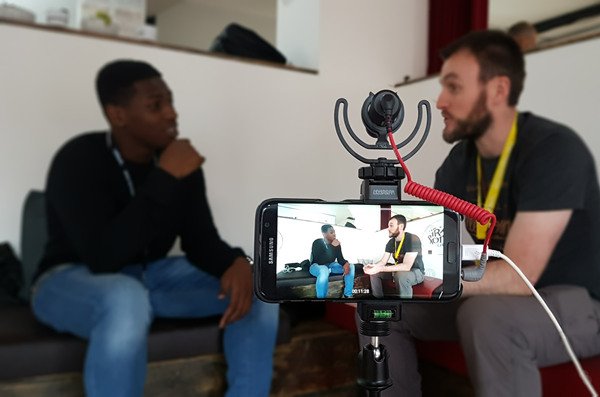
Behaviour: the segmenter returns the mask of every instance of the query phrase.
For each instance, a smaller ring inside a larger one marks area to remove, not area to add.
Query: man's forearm
[[[520,295],[524,296],[531,295],[531,292],[524,282],[509,264],[502,260],[496,260],[488,263],[484,276],[480,281],[474,282],[463,282],[463,290],[462,297],[477,295],[490,295],[494,294],[515,295]]]
[[[400,264],[384,266],[383,267],[381,270],[381,272],[393,272],[404,271],[402,267],[406,265],[403,263],[398,263]]]

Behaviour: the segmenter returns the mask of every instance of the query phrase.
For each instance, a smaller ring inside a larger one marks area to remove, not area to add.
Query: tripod
[[[368,397],[379,397],[381,392],[392,386],[392,381],[389,375],[389,368],[388,364],[389,354],[385,346],[379,342],[379,338],[390,335],[389,321],[399,321],[401,317],[401,305],[398,303],[376,303],[375,304],[359,303],[357,311],[361,319],[360,326],[360,334],[371,337],[371,342],[363,347],[358,357],[359,369],[357,384],[366,390]]]
[[[339,117],[340,108],[343,104],[343,118],[346,129],[355,142],[366,149],[377,150],[389,150],[393,147],[387,142],[387,135],[396,131],[401,127],[404,119],[404,106],[396,93],[389,90],[382,90],[375,94],[371,93],[363,105],[361,117],[368,134],[378,141],[374,144],[367,144],[356,135],[350,126],[347,113],[348,103],[343,97],[337,101],[334,112],[334,124],[339,139],[346,150],[354,157],[368,166],[359,169],[359,177],[362,181],[361,188],[361,201],[372,204],[401,204],[401,182],[405,177],[404,169],[396,166],[400,161],[380,157],[376,159],[365,158],[353,150],[344,139],[340,126]],[[373,303],[359,303],[357,311],[361,319],[360,333],[371,338],[371,343],[364,346],[359,356],[359,375],[357,383],[366,390],[369,397],[379,397],[382,391],[392,386],[388,364],[389,354],[385,346],[379,342],[379,338],[390,335],[389,321],[399,321],[401,316],[401,305],[397,302],[382,301]],[[421,125],[424,106],[426,113],[426,125],[422,138],[413,150],[403,158],[408,161],[423,145],[428,135],[431,123],[430,104],[426,101],[421,101],[418,105],[418,117],[416,125],[411,134],[394,149],[399,149],[407,145],[416,135]]]

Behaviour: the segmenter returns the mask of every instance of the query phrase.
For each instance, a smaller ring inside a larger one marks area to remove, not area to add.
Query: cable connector
[[[483,252],[483,244],[462,244],[462,261],[479,261]]]
[[[461,277],[464,281],[471,282],[479,281],[483,278],[485,271],[488,259],[488,254],[483,252],[483,245],[462,245],[462,261],[479,261],[477,266],[469,268],[463,268],[461,272]]]
[[[502,252],[495,250],[488,249],[488,256],[491,257],[501,259],[505,258]]]

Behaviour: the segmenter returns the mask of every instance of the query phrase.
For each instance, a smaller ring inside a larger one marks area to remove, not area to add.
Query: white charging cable
[[[527,285],[546,312],[557,329],[565,347],[578,372],[580,377],[590,392],[593,397],[598,397],[598,395],[586,373],[583,369],[558,321],[545,302],[531,283],[523,273],[512,260],[502,253],[496,250],[492,250],[488,249],[488,256],[498,258],[507,262],[517,273]],[[482,245],[464,245],[462,250],[463,254],[462,260],[478,260],[477,258],[481,257]]]

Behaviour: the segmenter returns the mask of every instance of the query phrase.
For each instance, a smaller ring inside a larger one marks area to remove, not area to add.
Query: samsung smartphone
[[[257,210],[256,219],[254,288],[257,296],[267,302],[300,301],[338,301],[353,302],[378,301],[448,301],[458,298],[461,292],[461,251],[461,216],[455,212],[436,205],[422,202],[404,202],[400,205],[383,205],[348,202],[335,203],[316,200],[303,200],[271,199],[262,203]]]

